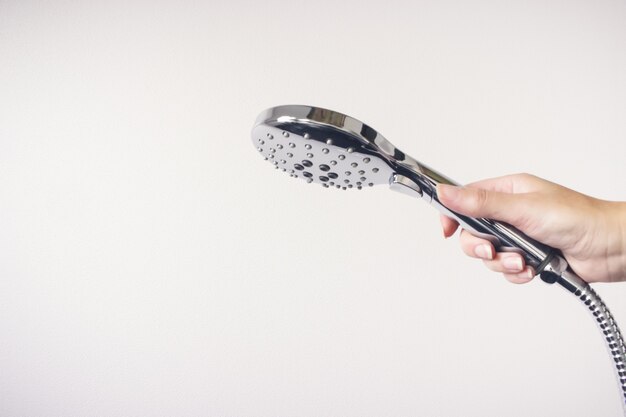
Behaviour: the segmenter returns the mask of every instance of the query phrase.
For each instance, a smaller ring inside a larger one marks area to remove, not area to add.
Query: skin
[[[626,280],[626,202],[614,202],[597,199],[529,174],[516,174],[477,182],[461,187],[439,184],[437,191],[440,201],[451,210],[473,217],[483,217],[503,221],[514,226],[529,236],[561,251],[573,270],[587,282],[614,282]],[[536,272],[524,264],[524,259],[517,253],[496,252],[491,242],[473,236],[463,229],[460,235],[460,244],[464,253],[473,258],[481,259],[490,270],[502,273],[506,279],[514,283],[526,283],[533,279]],[[444,236],[448,238],[453,235],[459,226],[457,222],[442,215],[441,220]]]

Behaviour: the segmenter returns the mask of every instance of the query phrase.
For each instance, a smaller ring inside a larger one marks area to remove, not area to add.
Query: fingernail
[[[474,248],[474,252],[476,256],[482,259],[486,259],[491,260],[493,257],[491,246],[487,244],[479,244]]]
[[[521,281],[520,283],[528,282],[531,281],[534,276],[534,271],[532,267],[526,267],[523,272],[516,274],[517,279]]]
[[[502,259],[503,266],[508,270],[513,272],[518,271],[522,271],[523,267],[523,264],[521,258],[517,256],[509,256],[511,257],[506,257]]]

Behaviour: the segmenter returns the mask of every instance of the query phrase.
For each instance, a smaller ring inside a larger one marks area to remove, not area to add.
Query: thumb
[[[461,187],[443,184],[437,185],[437,194],[441,203],[451,210],[464,215],[472,217],[481,217],[494,219],[503,221],[516,226],[523,223],[523,219],[529,214],[528,195],[497,192],[479,188]]]

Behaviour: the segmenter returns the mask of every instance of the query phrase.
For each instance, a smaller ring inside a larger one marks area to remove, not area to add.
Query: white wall
[[[434,209],[381,187],[359,193],[327,190],[280,175],[257,156],[248,135],[257,113],[276,104],[298,103],[333,108],[365,121],[411,155],[462,182],[525,170],[601,198],[626,200],[626,4],[622,1],[456,1],[316,2],[65,2],[3,1],[0,8],[0,416],[526,416],[530,415],[619,416],[621,411],[611,366],[599,333],[585,309],[562,290],[537,282],[515,287],[462,255],[455,240],[443,241]],[[626,327],[626,284],[594,285]]]

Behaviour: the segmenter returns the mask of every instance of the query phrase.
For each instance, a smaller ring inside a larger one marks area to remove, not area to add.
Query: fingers
[[[527,195],[523,194],[514,194],[491,191],[481,188],[459,187],[442,184],[439,184],[437,188],[437,194],[442,204],[451,210],[472,217],[483,217],[501,220],[513,224],[519,223],[521,217],[525,217],[529,205],[527,202]]]
[[[505,195],[495,200],[505,199],[507,198],[506,194],[512,194],[526,193],[535,191],[545,185],[546,181],[534,176],[527,174],[515,174],[478,181],[467,185],[471,190],[465,192],[466,188],[454,187],[440,184],[437,189],[438,196],[443,204],[454,210],[458,211],[464,214],[472,214],[467,212],[468,208],[472,211],[472,206],[481,206],[480,200],[482,200],[482,205],[486,205],[486,198],[494,192]],[[446,238],[452,236],[458,227],[458,222],[443,215],[439,218],[443,229],[443,233]],[[493,212],[492,205],[497,207],[498,201],[489,204],[485,209],[477,208],[473,209],[474,213],[482,211],[473,217],[487,217],[498,218],[495,216],[485,214],[485,210]],[[506,207],[499,210],[507,210]]]
[[[469,257],[486,260],[490,260],[494,259],[496,252],[494,246],[488,241],[472,235],[470,233],[463,229],[460,235],[460,242],[462,251]]]
[[[446,216],[442,215],[440,215],[440,221],[442,226],[444,237],[447,238],[451,237],[455,232],[457,229],[459,225],[456,221]]]
[[[545,187],[549,184],[553,184],[536,176],[523,173],[525,174],[516,174],[481,180],[465,185],[471,188],[480,188],[492,191],[504,193],[515,194],[526,193],[538,191]]]
[[[530,281],[534,276],[534,272],[533,268],[525,265],[524,259],[520,254],[512,252],[496,252],[492,244],[488,241],[474,236],[462,229],[460,238],[461,248],[466,255],[477,259],[482,259],[486,267],[495,272],[503,273],[506,279],[514,283],[525,283]]]
[[[441,203],[452,211],[472,217],[484,217],[503,221],[518,227],[523,230],[524,225],[528,226],[528,219],[535,218],[545,211],[542,199],[538,199],[532,194],[555,185],[551,183],[528,174],[519,174],[484,180],[462,187],[441,184],[437,185],[437,195]],[[529,282],[534,276],[534,268],[526,266],[522,256],[513,252],[503,252],[497,253],[491,242],[476,237],[462,230],[460,241],[463,252],[473,258],[482,259],[485,265],[493,271],[502,273],[508,281],[515,283],[522,283]],[[459,225],[455,220],[442,215],[440,219],[445,238],[450,237],[458,229]]]
[[[510,282],[516,284],[522,284],[530,282],[534,276],[534,272],[531,267],[527,267],[527,271],[521,273],[515,274],[510,274],[506,273],[502,275]]]

